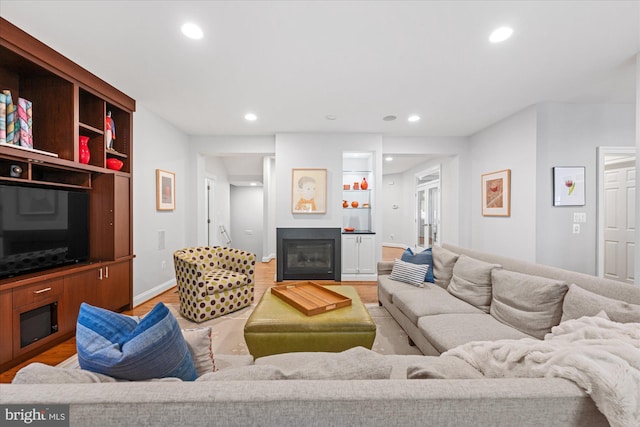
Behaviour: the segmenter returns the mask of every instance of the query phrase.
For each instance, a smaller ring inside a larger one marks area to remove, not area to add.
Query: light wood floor
[[[0,383],[10,383],[18,370],[31,363],[38,362],[53,366],[65,360],[76,353],[76,345],[75,338],[72,338],[0,374]],[[255,301],[259,301],[265,291],[275,284],[275,274],[276,262],[273,260],[267,263],[256,263],[256,269]],[[179,304],[179,299],[175,287],[155,297],[124,313],[130,315],[143,315],[150,311],[158,302]],[[357,291],[363,303],[377,303],[377,288],[375,282],[351,282],[317,281],[321,283],[336,285],[346,285],[354,287]],[[396,257],[400,257],[403,249],[388,247],[383,247],[383,259],[392,260]]]

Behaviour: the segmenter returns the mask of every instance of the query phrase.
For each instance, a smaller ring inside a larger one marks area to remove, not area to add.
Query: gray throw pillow
[[[493,269],[492,274],[492,300],[489,313],[498,320],[536,338],[543,339],[546,334],[550,332],[552,327],[560,323],[563,300],[569,286],[562,281],[524,274],[501,269]]]
[[[449,356],[442,356],[438,357],[426,357],[423,363],[412,365],[407,368],[407,379],[481,379],[485,377],[482,374],[465,361],[457,357]]]
[[[439,246],[434,246],[432,250],[433,268],[434,282],[439,286],[446,289],[451,279],[454,265],[457,260],[459,255],[452,252]]]
[[[12,381],[12,384],[52,384],[75,383],[97,383],[116,382],[116,379],[109,376],[81,369],[69,369],[50,366],[37,362],[27,365],[19,370]]]
[[[460,255],[453,268],[451,280],[447,289],[451,294],[464,301],[488,313],[491,302],[492,295],[491,284],[491,270],[502,267],[497,264],[492,264],[469,257],[465,255]]]
[[[594,316],[601,311],[605,311],[611,320],[620,323],[640,323],[640,305],[628,303],[627,302],[606,297],[586,290],[575,284],[571,284],[567,293],[564,299],[561,321],[576,319],[585,316]]]

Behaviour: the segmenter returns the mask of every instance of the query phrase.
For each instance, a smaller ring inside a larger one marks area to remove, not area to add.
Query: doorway
[[[416,174],[416,232],[415,247],[428,248],[440,243],[441,239],[440,232],[440,165],[438,167]]]
[[[599,180],[598,193],[598,276],[634,284],[635,245],[635,147],[599,147],[598,152],[598,176]]]

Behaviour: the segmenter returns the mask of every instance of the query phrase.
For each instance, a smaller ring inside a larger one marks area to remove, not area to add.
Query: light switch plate
[[[580,224],[578,224],[574,223],[573,226],[573,234],[579,234],[580,232]]]

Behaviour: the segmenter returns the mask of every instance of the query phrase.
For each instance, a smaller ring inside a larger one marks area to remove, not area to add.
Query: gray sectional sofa
[[[425,355],[438,355],[457,346],[473,341],[492,341],[502,339],[540,338],[562,320],[587,315],[595,315],[606,306],[608,299],[621,302],[623,319],[617,321],[624,321],[626,311],[631,318],[640,318],[640,313],[632,313],[640,303],[640,286],[632,285],[579,273],[490,254],[447,244],[433,248],[433,262],[435,283],[424,283],[424,289],[390,279],[393,262],[378,262],[378,297],[380,305],[384,306],[407,333],[411,339]],[[599,302],[586,304],[581,289],[604,297],[602,306]],[[480,288],[484,286],[485,292],[465,292],[471,288]],[[498,291],[493,279],[502,286]],[[625,302],[636,306],[625,307]]]
[[[585,392],[571,381],[559,378],[487,378],[459,358],[438,355],[442,352],[470,340],[533,337],[542,333],[547,324],[601,309],[590,302],[564,306],[570,282],[614,300],[640,305],[640,288],[580,274],[445,245],[434,250],[436,283],[420,288],[390,280],[390,264],[379,264],[379,299],[426,356],[379,355],[361,348],[341,353],[292,353],[253,359],[249,356],[216,356],[218,372],[205,374],[193,383],[181,381],[72,383],[57,379],[43,385],[38,369],[54,369],[49,367],[36,367],[24,373],[25,384],[0,384],[0,404],[22,406],[69,404],[70,425],[110,426],[114,425],[257,426],[340,426],[344,425],[391,426],[608,426],[608,421]],[[517,304],[518,291],[526,292],[525,305]],[[91,375],[67,373],[91,381]],[[540,297],[534,286],[549,290]],[[482,283],[497,273],[497,282]],[[633,317],[636,313],[625,312],[624,307],[620,315]],[[488,275],[484,264],[495,264]],[[507,284],[515,281],[519,287],[511,290]],[[469,288],[475,280],[478,289]]]

